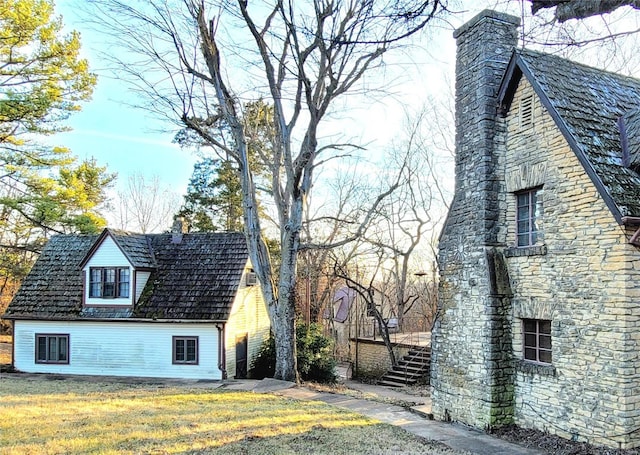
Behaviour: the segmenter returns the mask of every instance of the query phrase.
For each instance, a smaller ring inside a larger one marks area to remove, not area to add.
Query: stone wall
[[[498,239],[501,227],[499,218],[500,208],[506,201],[500,192],[502,175],[496,172],[498,163],[494,148],[496,134],[501,126],[497,121],[497,89],[517,40],[518,18],[490,11],[484,11],[455,32],[458,48],[456,67],[456,181],[454,198],[440,239],[439,262],[441,275],[439,291],[439,313],[432,332],[432,356],[431,375],[433,410],[436,419],[460,421],[483,429],[511,422],[513,418],[513,382],[514,366],[511,347],[510,290]]]
[[[361,378],[378,378],[388,371],[392,366],[387,348],[382,340],[355,339],[353,337],[350,341],[350,351],[352,356],[353,370],[354,375]],[[394,349],[394,354],[397,360],[408,354],[410,347],[408,346],[397,345]]]
[[[568,438],[616,447],[629,448],[640,444],[640,413],[640,377],[639,336],[640,309],[636,302],[640,292],[640,263],[637,259],[637,249],[627,243],[627,234],[618,224],[573,152],[525,78],[519,84],[505,122],[507,127],[505,166],[505,229],[499,240],[511,247],[515,242],[515,198],[512,192],[542,185],[544,249],[521,249],[527,254],[513,254],[507,249],[507,263],[513,291],[513,351],[516,358],[517,373],[515,379],[515,423],[520,426],[536,428]],[[522,362],[521,318],[547,319],[552,321],[552,367],[540,367]],[[520,99],[534,94],[533,126],[520,128],[519,115]]]
[[[619,225],[579,160],[526,79],[522,76],[505,118],[497,116],[495,94],[515,42],[517,19],[486,10],[456,32],[458,47],[456,78],[456,193],[440,239],[439,262],[441,277],[439,291],[439,316],[433,329],[431,378],[434,416],[439,419],[449,419],[484,428],[510,423],[538,429],[564,437],[617,448],[640,447],[640,265],[637,248],[627,243],[634,231]],[[540,187],[543,213],[538,221],[543,235],[534,246],[516,248],[516,192]],[[551,320],[552,363],[546,365],[523,360],[522,318]],[[522,98],[533,96],[533,118],[522,120],[519,110]]]

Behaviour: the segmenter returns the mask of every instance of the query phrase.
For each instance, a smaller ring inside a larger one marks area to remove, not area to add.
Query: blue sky
[[[159,131],[173,126],[146,115],[143,110],[126,105],[123,101],[131,101],[127,88],[122,82],[112,79],[101,65],[100,53],[106,50],[102,37],[87,24],[73,5],[82,4],[84,0],[56,0],[56,14],[62,15],[66,29],[80,31],[84,57],[89,60],[91,70],[99,75],[92,100],[83,105],[83,110],[73,115],[67,123],[73,130],[55,137],[53,143],[69,147],[80,158],[96,158],[99,163],[118,173],[118,185],[124,186],[129,175],[140,173],[149,177],[158,176],[161,182],[180,195],[184,193],[197,157],[189,151],[181,150],[172,142],[173,133]],[[387,65],[385,71],[394,74],[390,77],[389,94],[373,104],[369,96],[351,98],[341,111],[341,118],[327,127],[326,134],[354,133],[352,138],[374,150],[385,147],[402,129],[406,114],[403,109],[414,104],[417,111],[433,91],[450,92],[443,89],[443,73],[453,73],[454,45],[450,29],[437,34],[438,46],[434,52],[426,52],[428,44],[418,43],[410,52],[398,57],[402,64],[394,66],[392,57],[385,58]],[[369,75],[373,80],[379,76]]]
[[[103,51],[100,36],[87,27],[75,12],[73,0],[57,0],[56,5],[56,14],[62,15],[66,30],[76,30],[81,33],[84,57],[89,60],[91,70],[98,73],[98,83],[94,91],[93,99],[83,105],[83,110],[72,115],[67,124],[72,128],[71,132],[58,135],[52,139],[54,144],[68,147],[80,158],[94,158],[102,165],[107,165],[110,171],[118,173],[118,185],[123,185],[130,174],[139,173],[151,177],[157,175],[163,184],[180,195],[184,194],[185,189],[197,158],[190,152],[182,150],[172,143],[173,134],[160,131],[170,126],[146,115],[143,110],[134,108],[123,103],[130,95],[121,82],[108,77],[100,66],[99,51]]]
[[[119,184],[123,185],[130,174],[139,173],[149,177],[158,176],[161,182],[179,195],[183,195],[197,157],[191,153],[180,149],[172,143],[173,133],[159,131],[172,126],[146,115],[143,110],[124,105],[122,101],[130,101],[131,96],[122,82],[109,78],[101,66],[100,54],[106,47],[101,37],[77,14],[74,5],[82,4],[85,0],[56,0],[56,13],[62,15],[65,28],[78,30],[82,34],[83,54],[89,60],[92,71],[97,72],[99,77],[92,101],[85,104],[82,111],[73,115],[68,122],[73,131],[54,137],[54,143],[68,147],[81,158],[95,157],[99,163],[119,174]],[[450,17],[452,24],[446,29],[436,30],[421,37],[423,42],[415,44],[400,59],[403,65],[388,65],[393,59],[385,58],[387,76],[392,83],[393,96],[390,92],[380,101],[372,104],[367,94],[358,100],[351,98],[342,111],[342,118],[328,128],[328,133],[336,133],[358,131],[353,136],[374,151],[378,147],[383,147],[402,131],[407,105],[417,110],[432,96],[450,96],[451,92],[447,87],[451,82],[455,52],[452,29],[460,25],[486,6],[504,8],[504,3],[496,0],[460,1],[468,10]],[[377,75],[368,75],[374,79]]]

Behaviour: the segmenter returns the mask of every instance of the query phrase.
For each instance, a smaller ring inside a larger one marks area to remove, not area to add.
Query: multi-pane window
[[[516,193],[516,202],[517,206],[516,219],[516,224],[517,246],[521,247],[526,246],[533,246],[539,241],[543,239],[543,233],[540,227],[540,223],[542,216],[542,189],[539,188]]]
[[[125,298],[129,297],[130,281],[130,273],[129,268],[119,268],[118,271],[117,293],[118,297]]]
[[[36,363],[48,363],[69,364],[69,335],[61,335],[37,334],[36,337],[36,354],[35,352]]]
[[[523,319],[523,351],[525,360],[541,363],[552,364],[551,320]]]
[[[89,297],[96,298],[128,298],[130,290],[130,272],[129,268],[90,268]]]
[[[173,336],[173,364],[198,364],[198,337],[183,337]]]

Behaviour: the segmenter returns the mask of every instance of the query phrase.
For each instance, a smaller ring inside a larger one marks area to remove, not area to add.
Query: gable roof
[[[500,87],[498,95],[499,107],[503,113],[509,108],[519,81],[523,74],[531,84],[542,103],[554,120],[618,222],[625,216],[640,216],[640,174],[624,165],[621,132],[618,126],[619,119],[640,107],[640,80],[576,63],[560,57],[524,49],[514,51]]]
[[[10,304],[4,316],[8,318],[59,319],[141,318],[206,320],[225,321],[228,317],[239,286],[241,277],[248,262],[248,252],[244,235],[240,233],[197,233],[183,234],[180,243],[173,243],[171,234],[133,234],[122,231],[106,230],[100,235],[62,235],[51,238]],[[83,309],[83,298],[82,267],[107,235],[112,236],[118,245],[132,262],[144,270],[150,270],[150,276],[140,298],[133,309],[112,310],[97,307]]]
[[[105,228],[80,263],[80,267],[84,267],[86,263],[107,237],[112,238],[114,242],[122,252],[134,268],[152,268],[156,266],[155,260],[151,248],[149,236],[120,230]]]

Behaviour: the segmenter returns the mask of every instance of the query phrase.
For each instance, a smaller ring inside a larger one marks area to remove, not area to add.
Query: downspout
[[[635,246],[640,247],[640,217],[623,216],[622,219],[622,224],[626,226],[638,226],[635,232],[629,240],[628,244],[629,243]]]
[[[219,340],[218,345],[219,349],[218,356],[218,367],[221,372],[221,376],[223,380],[227,379],[226,362],[226,357],[225,334],[225,324],[216,324],[216,328],[218,329],[218,336]]]

